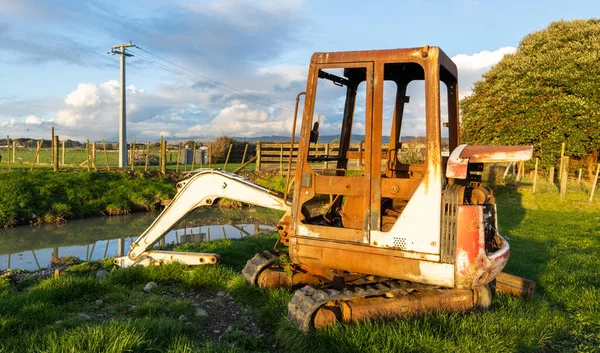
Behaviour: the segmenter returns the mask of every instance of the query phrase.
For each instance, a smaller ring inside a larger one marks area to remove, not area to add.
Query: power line
[[[138,54],[136,56],[142,59],[166,70],[170,72],[186,78],[212,89],[235,96],[236,97],[250,99],[256,101],[260,101],[279,107],[283,109],[292,110],[292,108],[266,99],[256,95],[250,94],[244,91],[222,83],[196,72],[181,66],[137,46],[134,47],[146,53],[175,67],[185,71],[201,78],[205,80],[199,80],[184,73],[166,66],[148,58],[144,58]]]
[[[292,110],[289,107],[262,99],[262,98],[245,94],[235,93],[220,87],[215,84],[213,84],[203,81],[197,79],[179,71],[168,67],[162,64],[138,54],[135,56],[154,65],[164,70],[177,75],[188,79],[195,83],[199,84],[208,88],[216,90],[229,95],[235,98],[239,98],[248,100],[249,99],[263,105],[276,106],[283,109]]]

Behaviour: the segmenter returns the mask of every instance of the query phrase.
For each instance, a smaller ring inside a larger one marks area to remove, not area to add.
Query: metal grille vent
[[[394,247],[398,247],[404,249],[406,248],[406,238],[398,237],[394,237]]]

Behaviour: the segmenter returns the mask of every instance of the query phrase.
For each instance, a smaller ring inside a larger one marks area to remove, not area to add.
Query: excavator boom
[[[253,183],[238,175],[218,170],[205,170],[197,173],[190,178],[178,183],[178,192],[172,201],[141,236],[133,243],[127,256],[117,257],[114,262],[121,267],[137,265],[148,265],[154,263],[180,262],[191,265],[212,264],[217,263],[218,254],[189,253],[183,253],[163,251],[151,251],[152,246],[167,234],[172,228],[176,224],[188,214],[199,207],[213,205],[219,198],[227,198],[233,200],[286,212],[290,208],[282,197],[269,190]]]

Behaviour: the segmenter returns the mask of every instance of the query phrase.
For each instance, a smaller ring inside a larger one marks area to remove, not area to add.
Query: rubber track
[[[288,317],[301,331],[308,331],[311,326],[311,322],[314,315],[319,308],[329,302],[340,300],[349,300],[362,297],[381,296],[389,292],[400,294],[407,295],[416,290],[429,289],[434,289],[440,287],[417,284],[398,280],[389,280],[389,281],[363,285],[346,288],[340,290],[332,289],[317,289],[308,285],[296,291],[288,305]]]
[[[247,261],[247,263],[242,271],[244,277],[249,285],[256,285],[257,278],[261,271],[275,261],[279,259],[279,256],[270,252],[266,250],[263,253],[257,254],[254,257]]]

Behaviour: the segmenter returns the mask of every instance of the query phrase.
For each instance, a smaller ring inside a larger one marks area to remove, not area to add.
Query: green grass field
[[[60,165],[60,170],[87,170],[86,148],[70,148],[65,151],[64,166],[62,163],[62,157],[59,158]],[[19,149],[15,155],[15,160],[11,159],[10,169],[21,170],[29,170],[33,161],[36,153],[35,149]],[[100,171],[104,171],[108,170],[106,162],[108,158],[108,166],[113,170],[118,169],[118,154],[116,150],[108,151],[105,156],[103,150],[98,149],[96,153],[96,169]],[[38,160],[34,166],[34,170],[52,170],[52,154],[51,149],[46,148],[41,150]],[[192,169],[192,165],[179,164],[177,167],[177,151],[169,151],[167,154],[167,171],[174,171],[177,169],[181,172]],[[155,159],[154,166],[151,161],[146,169],[153,171],[161,170],[158,165],[159,154],[159,150],[151,150],[150,157]],[[136,158],[135,170],[145,170],[145,161],[140,150]],[[6,157],[6,150],[0,150],[3,158],[0,164],[0,172],[9,170],[9,164]],[[233,171],[241,165],[239,162],[235,163],[232,162],[227,164],[226,171]],[[224,163],[211,164],[211,168],[218,168],[223,169]],[[251,163],[243,170],[254,170],[255,164]],[[193,164],[194,169],[202,167],[199,164]],[[90,161],[90,169],[93,170],[93,165]],[[130,165],[125,169],[132,169]],[[206,168],[209,165],[201,165]],[[231,160],[235,160],[232,156]],[[238,160],[241,160],[241,155]]]
[[[39,281],[13,282],[8,275],[0,280],[0,352],[239,352],[262,351],[308,352],[600,352],[600,202],[589,204],[587,193],[575,184],[565,200],[561,200],[554,186],[541,182],[537,194],[531,194],[529,185],[517,191],[505,188],[497,193],[500,232],[509,238],[512,253],[506,272],[537,281],[536,295],[529,301],[500,294],[495,297],[490,310],[465,313],[440,313],[417,318],[389,320],[373,320],[350,325],[339,324],[318,332],[300,333],[286,318],[290,293],[284,290],[263,290],[246,286],[240,272],[246,261],[258,251],[272,248],[276,238],[274,234],[239,240],[224,239],[207,243],[179,245],[175,250],[217,252],[223,256],[220,265],[189,268],[177,265],[146,268],[113,269],[105,280],[94,279],[95,271],[102,266],[112,268],[109,262],[84,264],[71,268],[62,278]],[[206,340],[202,333],[210,327],[210,320],[193,319],[190,325],[177,319],[193,309],[187,299],[169,293],[226,291],[238,304],[249,307],[249,314],[268,332],[264,338],[240,334],[221,334],[218,339]],[[146,281],[157,281],[160,290],[144,295],[139,294]],[[76,315],[81,312],[91,313],[92,321],[83,321]],[[105,305],[102,309],[93,303],[98,298],[104,299]],[[269,184],[278,184],[273,180],[265,180]],[[106,316],[97,319],[98,312]]]

